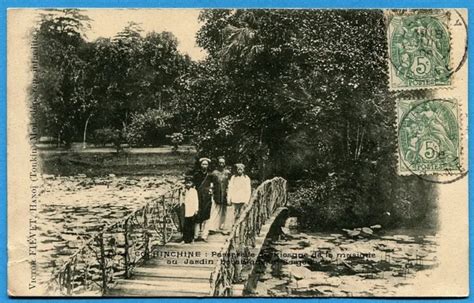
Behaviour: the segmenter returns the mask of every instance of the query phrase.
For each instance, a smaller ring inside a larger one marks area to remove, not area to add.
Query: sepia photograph
[[[79,297],[461,297],[469,296],[467,44],[467,9],[78,9],[16,9],[7,10],[8,67],[7,115],[8,140],[8,292],[10,296]]]

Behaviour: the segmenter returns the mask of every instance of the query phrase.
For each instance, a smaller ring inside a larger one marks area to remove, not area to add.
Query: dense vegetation
[[[197,43],[209,53],[204,61],[194,62],[176,50],[177,40],[169,33],[150,33],[143,37],[138,26],[132,23],[112,39],[101,39],[88,43],[79,34],[87,21],[75,11],[65,12],[69,19],[63,20],[54,15],[45,16],[37,33],[38,40],[46,45],[40,47],[39,69],[45,87],[37,92],[43,103],[43,130],[69,143],[84,135],[88,120],[96,136],[106,136],[110,142],[150,145],[162,140],[171,130],[191,136],[202,155],[211,156],[226,155],[230,162],[241,161],[247,163],[252,177],[263,179],[279,174],[290,180],[293,189],[292,202],[304,225],[311,228],[349,226],[377,223],[400,225],[419,222],[428,217],[434,208],[433,185],[415,177],[398,177],[396,171],[395,97],[388,91],[386,37],[382,11],[312,10],[206,10],[199,15],[202,26],[197,35]]]
[[[37,45],[36,70],[40,85],[34,90],[35,97],[41,100],[38,121],[41,134],[55,137],[62,144],[68,145],[74,141],[90,141],[100,144],[127,142],[134,145],[159,144],[165,136],[178,128],[176,121],[173,121],[178,93],[178,79],[184,75],[191,64],[190,58],[177,52],[177,39],[169,32],[141,34],[141,29],[138,24],[130,23],[113,38],[100,38],[92,42],[87,42],[84,38],[83,34],[90,21],[76,10],[66,10],[43,15],[35,34]],[[156,123],[151,130],[148,123]]]

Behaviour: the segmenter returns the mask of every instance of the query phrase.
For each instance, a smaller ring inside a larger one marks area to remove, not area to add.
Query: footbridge
[[[198,242],[191,244],[178,243],[180,236],[180,220],[179,211],[183,196],[183,189],[178,187],[155,199],[118,222],[104,227],[101,232],[94,235],[54,273],[51,279],[45,284],[48,294],[79,296],[148,296],[171,297],[239,296],[244,295],[251,282],[257,259],[265,241],[273,229],[280,227],[287,212],[287,195],[286,180],[277,176],[260,184],[253,192],[251,199],[228,235],[213,234],[208,237],[207,242]]]

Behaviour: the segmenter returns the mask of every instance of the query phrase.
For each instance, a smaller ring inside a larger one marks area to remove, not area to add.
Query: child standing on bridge
[[[186,176],[185,181],[186,190],[184,200],[184,205],[185,211],[183,229],[183,239],[184,243],[192,243],[194,239],[196,218],[198,211],[199,207],[198,196],[197,190],[195,189],[193,181],[191,176]]]

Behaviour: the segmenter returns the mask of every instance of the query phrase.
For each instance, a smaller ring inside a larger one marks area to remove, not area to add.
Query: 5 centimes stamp
[[[463,172],[461,160],[459,108],[456,100],[438,99],[430,100],[403,100],[399,102],[398,111],[399,127],[398,131],[399,141],[399,174],[414,174],[418,175],[433,174],[454,174]]]
[[[437,14],[414,13],[408,14],[394,15],[389,19],[388,36],[390,79],[390,89],[411,89],[445,87],[451,85],[450,51],[450,37],[448,29],[449,19],[449,13],[444,12]]]

